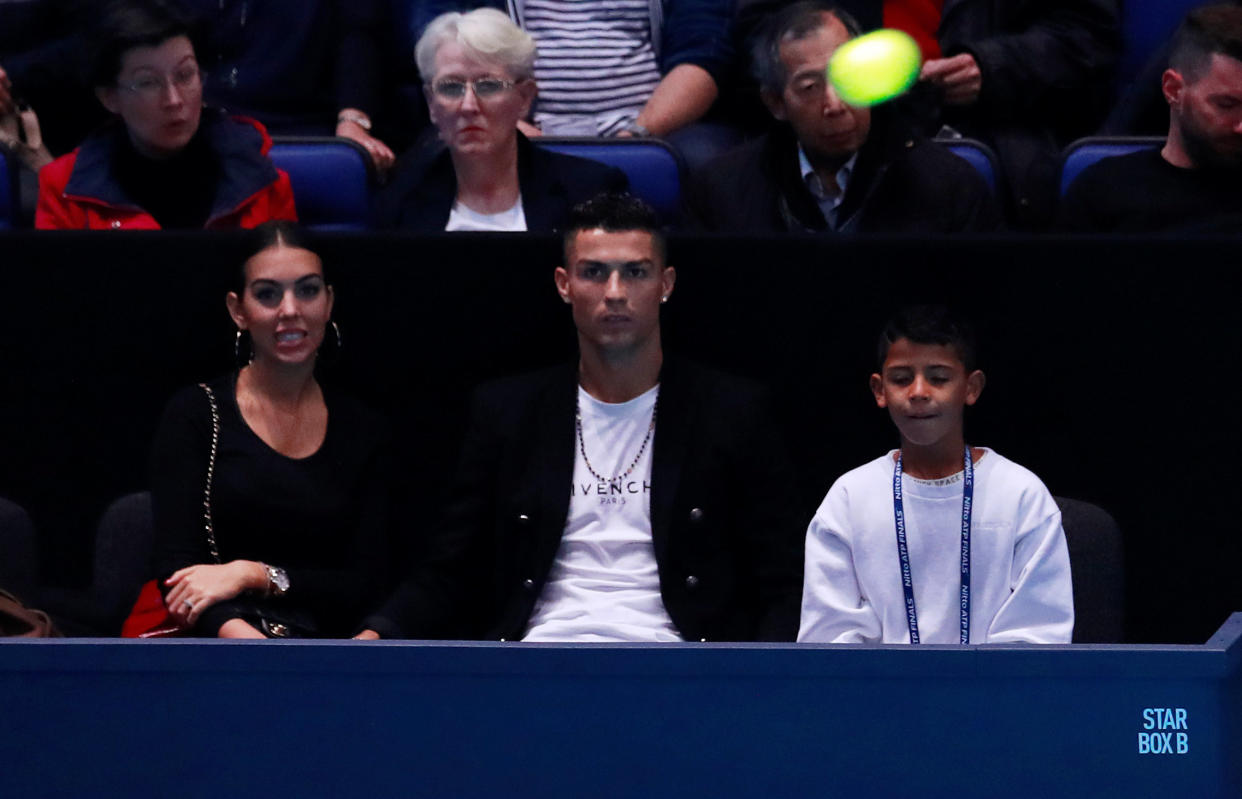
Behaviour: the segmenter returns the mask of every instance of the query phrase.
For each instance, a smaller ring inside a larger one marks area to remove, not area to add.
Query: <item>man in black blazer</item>
[[[749,383],[664,355],[660,335],[660,307],[672,294],[676,273],[665,261],[664,243],[653,210],[629,195],[602,195],[573,209],[565,240],[565,265],[554,271],[558,293],[571,308],[579,340],[579,363],[487,384],[477,391],[451,502],[420,564],[358,637],[474,638],[558,641],[701,641],[794,640],[798,627],[805,515],[796,505],[793,473],[757,389]]]

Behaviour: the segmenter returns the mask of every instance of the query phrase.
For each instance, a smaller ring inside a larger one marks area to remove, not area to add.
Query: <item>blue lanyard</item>
[[[964,478],[961,520],[961,543],[960,566],[961,577],[960,600],[960,643],[969,644],[970,606],[970,539],[973,490],[973,464],[970,447],[966,445],[964,457]],[[899,451],[894,470],[893,490],[896,533],[907,619],[912,644],[920,643],[911,567],[907,545],[906,526],[902,495],[902,457]]]

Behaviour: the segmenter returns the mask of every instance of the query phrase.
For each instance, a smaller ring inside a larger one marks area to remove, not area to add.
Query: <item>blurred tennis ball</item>
[[[840,46],[833,55],[828,66],[828,79],[840,98],[848,104],[856,106],[870,106],[895,98],[908,90],[918,77],[921,65],[921,54],[916,41],[906,33],[892,29],[884,29],[857,37]]]

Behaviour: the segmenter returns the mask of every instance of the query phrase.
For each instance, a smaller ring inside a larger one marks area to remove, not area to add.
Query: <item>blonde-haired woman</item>
[[[402,160],[379,205],[379,225],[417,231],[559,231],[572,205],[606,190],[623,191],[628,185],[622,172],[590,160],[553,153],[534,147],[518,128],[528,115],[537,90],[533,77],[535,43],[502,12],[485,8],[465,13],[449,12],[432,20],[414,50],[436,135],[424,137]]]

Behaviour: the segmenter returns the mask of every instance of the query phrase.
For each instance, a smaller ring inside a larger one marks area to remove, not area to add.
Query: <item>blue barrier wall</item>
[[[662,338],[671,352],[767,384],[797,467],[801,507],[813,511],[837,476],[898,443],[894,427],[867,390],[879,327],[895,308],[909,302],[952,302],[969,312],[980,331],[980,361],[989,379],[983,398],[967,415],[968,435],[1037,473],[1054,494],[1092,501],[1112,512],[1124,532],[1127,641],[1201,643],[1242,603],[1242,536],[1237,535],[1242,425],[1235,424],[1242,380],[1238,299],[1242,294],[1236,239],[1104,238],[1089,240],[1003,237],[963,239],[712,236],[672,238],[669,259],[678,269],[677,290],[663,311]],[[8,302],[0,320],[0,495],[22,504],[35,520],[46,579],[56,585],[88,583],[94,521],[113,498],[145,488],[150,441],[165,402],[179,387],[221,374],[233,365],[234,328],[223,303],[241,261],[242,238],[224,234],[46,232],[5,234],[0,273]],[[317,241],[336,289],[334,313],[346,339],[343,358],[325,375],[390,415],[403,459],[394,478],[404,502],[397,544],[414,546],[443,499],[459,450],[469,389],[484,380],[570,360],[576,343],[570,313],[555,292],[551,272],[562,256],[554,237],[480,234],[405,235],[338,234]]]
[[[0,643],[0,796],[352,796],[727,797],[936,796],[973,797],[1236,797],[1242,794],[1242,614],[1235,614],[1206,646],[930,647],[855,647],[744,645],[577,645],[171,641]]]

